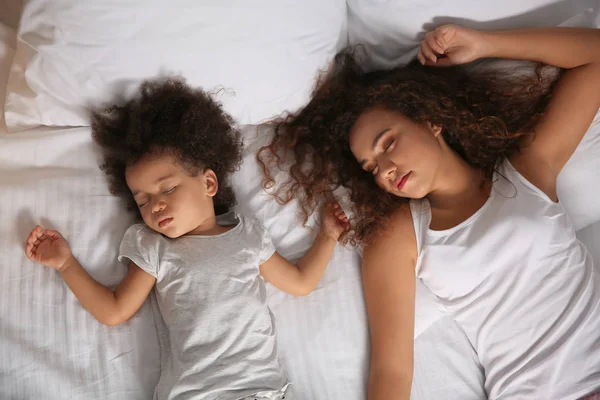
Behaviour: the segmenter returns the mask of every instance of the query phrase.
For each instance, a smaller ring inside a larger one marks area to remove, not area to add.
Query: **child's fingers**
[[[35,241],[41,234],[41,227],[38,225],[33,229],[29,235],[28,240]]]
[[[33,250],[32,252],[33,247],[28,241],[26,244],[25,250],[27,257],[31,260],[33,256]]]
[[[52,239],[56,240],[62,238],[62,236],[59,231],[48,229],[46,230],[46,234],[52,238]]]
[[[26,240],[26,242],[29,246],[29,244],[33,244],[37,238],[33,230],[29,235]]]
[[[27,240],[28,245],[33,246],[37,246],[39,243],[39,239],[35,236],[28,238],[28,242]]]
[[[28,258],[32,261],[37,261],[36,258],[36,254],[37,246],[36,246],[32,244],[28,243],[26,249],[26,254]]]

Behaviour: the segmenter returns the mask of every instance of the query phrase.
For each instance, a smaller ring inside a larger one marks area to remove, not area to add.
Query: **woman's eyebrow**
[[[372,145],[372,149],[373,151],[376,149],[379,142],[384,134],[390,130],[390,128],[386,128],[377,135],[374,140]]]
[[[383,136],[384,134],[390,130],[390,128],[387,128],[385,129],[379,133],[377,135],[374,139],[373,143],[372,144],[372,151],[375,151],[379,142]],[[363,166],[369,161],[365,159],[364,159],[360,161],[360,165]]]

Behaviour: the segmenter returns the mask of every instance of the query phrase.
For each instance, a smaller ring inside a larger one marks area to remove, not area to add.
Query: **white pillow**
[[[348,31],[350,45],[364,45],[368,55],[368,67],[376,69],[381,68],[391,68],[409,61],[416,55],[416,47],[425,32],[445,23],[456,23],[473,28],[488,29],[510,29],[545,26],[556,26],[568,19],[588,11],[588,19],[597,18],[599,4],[598,0],[504,0],[500,1],[458,0],[444,2],[427,0],[348,0]]]
[[[6,125],[4,119],[5,90],[6,88],[9,74],[10,66],[13,60],[15,50],[16,34],[15,30],[0,22],[0,133],[6,133]]]
[[[318,71],[326,66],[333,55],[347,44],[346,18],[346,4],[344,0],[263,0],[257,1],[235,0],[171,0],[112,0],[30,0],[25,3],[18,35],[17,55],[11,72],[6,110],[8,129],[15,131],[39,125],[64,126],[81,126],[89,124],[87,114],[90,106],[114,101],[116,95],[137,87],[141,80],[159,75],[176,74],[184,76],[190,84],[216,93],[215,97],[224,104],[224,109],[241,123],[257,123],[271,118],[286,110],[296,110],[308,101]]]

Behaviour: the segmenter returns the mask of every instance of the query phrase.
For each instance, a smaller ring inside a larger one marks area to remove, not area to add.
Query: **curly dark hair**
[[[270,144],[260,149],[257,157],[265,175],[264,185],[282,204],[298,197],[301,213],[306,221],[321,201],[339,187],[348,188],[354,209],[354,217],[351,221],[352,231],[346,233],[342,239],[357,243],[367,241],[399,206],[408,201],[388,193],[377,186],[371,174],[362,170],[349,148],[349,132],[359,116],[366,110],[377,107],[398,111],[417,123],[429,122],[442,128],[442,134],[447,144],[471,165],[481,170],[483,177],[489,182],[500,161],[521,149],[534,134],[535,126],[548,104],[554,79],[544,72],[541,65],[529,74],[516,74],[514,68],[500,69],[430,68],[414,62],[406,66],[386,71],[365,72],[359,65],[355,51],[347,50],[337,55],[329,72],[320,79],[308,105],[296,115],[286,115],[276,122],[274,136]],[[273,169],[289,169],[289,178],[282,182],[275,182]]]
[[[236,203],[234,193],[228,182],[230,175],[239,168],[242,158],[242,142],[240,133],[234,126],[232,118],[224,112],[220,105],[209,97],[205,91],[191,88],[182,78],[169,78],[146,81],[141,84],[140,95],[122,105],[114,105],[104,110],[92,113],[92,132],[94,140],[102,147],[104,158],[101,168],[107,175],[111,193],[121,197],[126,201],[128,210],[136,210],[138,218],[142,217],[125,180],[125,171],[127,167],[134,164],[146,154],[159,154],[168,153],[174,157],[193,175],[206,169],[213,169],[219,181],[219,189],[213,200],[216,215],[226,212]]]

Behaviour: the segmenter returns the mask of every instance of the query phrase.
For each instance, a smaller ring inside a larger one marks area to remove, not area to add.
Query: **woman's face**
[[[364,111],[359,117],[351,130],[349,139],[351,151],[364,170],[372,173],[377,184],[383,189],[392,194],[401,197],[418,199],[426,196],[434,190],[434,183],[441,161],[443,152],[442,139],[440,134],[441,128],[425,124],[418,124],[398,112],[378,107]]]

